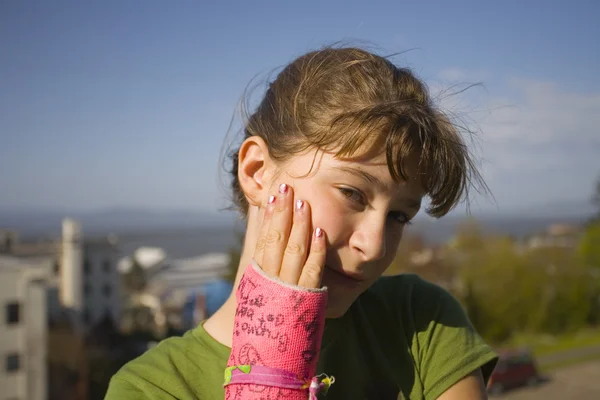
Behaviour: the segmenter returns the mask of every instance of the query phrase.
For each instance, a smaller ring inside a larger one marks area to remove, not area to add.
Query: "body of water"
[[[231,227],[216,227],[212,228],[207,228],[189,229],[165,231],[155,231],[135,233],[118,235],[119,239],[119,246],[123,255],[131,255],[137,248],[145,246],[163,248],[167,253],[170,258],[176,259],[187,258],[214,252],[227,252],[233,248],[239,248],[241,244],[239,240],[238,231]]]
[[[139,247],[146,246],[159,247],[164,249],[170,257],[175,259],[192,257],[212,252],[226,252],[233,248],[239,248],[241,244],[239,236],[243,229],[242,225],[238,227],[226,226],[228,227],[209,227],[195,228],[147,230],[137,233],[126,233],[118,234],[120,247],[123,255],[129,255]],[[545,231],[548,226],[553,223],[582,224],[586,218],[495,218],[477,220],[484,232],[507,235],[520,238]],[[464,220],[453,218],[436,220],[420,220],[405,229],[405,235],[421,235],[428,243],[439,244],[447,241],[455,235],[457,229]]]

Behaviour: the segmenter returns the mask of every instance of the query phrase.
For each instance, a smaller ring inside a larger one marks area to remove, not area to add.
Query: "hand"
[[[326,252],[326,235],[320,228],[312,229],[310,205],[301,199],[295,199],[293,189],[288,185],[280,185],[278,193],[273,193],[265,200],[264,215],[253,257],[261,270],[252,265],[246,268],[236,292],[236,309],[231,353],[227,365],[234,368],[226,382],[225,391],[227,399],[245,399],[250,400],[284,398],[291,400],[305,400],[308,396],[306,384],[316,373],[325,321],[328,292],[321,284]],[[286,380],[291,373],[297,381],[281,386],[281,371],[285,371]],[[252,365],[273,368],[268,374],[253,373]],[[240,366],[247,368],[241,375],[233,372]],[[278,378],[277,384],[266,380]]]
[[[266,202],[264,217],[254,255],[254,259],[262,269],[268,274],[290,284],[306,288],[320,288],[324,268],[326,251],[326,234],[321,228],[312,229],[310,205],[303,199],[294,199],[293,188],[285,184],[281,184],[277,193],[271,194]]]

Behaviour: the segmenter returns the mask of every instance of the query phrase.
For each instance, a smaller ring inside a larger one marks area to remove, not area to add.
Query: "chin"
[[[329,309],[329,307],[326,311],[326,319],[336,319],[340,318],[344,316],[348,309],[343,310],[335,309]]]
[[[332,302],[333,304],[329,303],[326,309],[326,318],[329,319],[335,319],[343,317],[348,311],[352,305],[354,303],[352,302],[345,304],[336,304],[336,302]]]
[[[355,287],[353,291],[346,288],[333,284],[327,285],[327,281],[323,283],[328,287],[329,295],[328,304],[326,310],[326,318],[330,319],[334,319],[342,317],[346,314],[363,291],[364,290],[357,291]]]

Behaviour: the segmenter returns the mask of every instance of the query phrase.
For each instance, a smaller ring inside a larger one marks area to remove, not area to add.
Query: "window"
[[[110,273],[111,269],[111,263],[109,259],[105,259],[103,263],[103,269],[105,273]]]
[[[86,258],[84,261],[84,274],[86,275],[90,275],[91,273],[91,264],[89,260],[89,259]]]
[[[6,305],[6,324],[9,325],[18,324],[20,320],[20,307],[19,303],[15,302],[13,302]]]
[[[112,289],[110,285],[108,284],[104,284],[103,288],[103,292],[106,297],[110,297],[111,293],[112,293]]]
[[[11,253],[12,249],[12,242],[11,237],[7,235],[5,238],[4,248],[7,253]]]
[[[19,355],[15,353],[11,353],[6,356],[6,358],[5,367],[7,372],[14,372],[19,370],[20,368],[20,357]]]

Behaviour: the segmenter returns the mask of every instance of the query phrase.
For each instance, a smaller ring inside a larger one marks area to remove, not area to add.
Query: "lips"
[[[340,279],[346,280],[355,283],[360,283],[366,280],[364,274],[336,269],[330,266],[326,265],[326,274],[328,271],[332,275]]]

